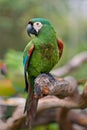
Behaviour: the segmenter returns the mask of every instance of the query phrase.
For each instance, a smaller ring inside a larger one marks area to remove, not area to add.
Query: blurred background
[[[62,57],[57,67],[63,66],[66,62],[70,60],[73,56],[79,53],[87,50],[87,1],[85,0],[54,0],[56,1],[50,0],[0,0],[0,70],[0,96],[8,97],[11,96],[26,96],[26,94],[23,94],[24,92],[23,67],[22,59],[24,47],[26,46],[26,45],[30,40],[26,32],[26,26],[29,20],[30,19],[34,17],[43,17],[49,20],[53,25],[57,33],[58,38],[62,39],[64,43],[64,52]],[[87,63],[85,63],[78,71],[78,69],[74,72],[70,73],[77,79],[86,78],[87,76],[86,69],[87,71]],[[56,125],[54,126],[53,126],[55,130]],[[41,130],[44,130],[44,128],[41,128]],[[50,126],[49,129],[50,130]]]

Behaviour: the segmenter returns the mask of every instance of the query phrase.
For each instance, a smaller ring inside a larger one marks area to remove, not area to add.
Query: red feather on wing
[[[63,51],[63,46],[64,48],[62,40],[60,39],[57,40],[59,51],[59,60],[61,58]]]

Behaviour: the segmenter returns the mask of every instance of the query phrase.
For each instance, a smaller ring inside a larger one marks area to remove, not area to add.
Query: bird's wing
[[[63,51],[63,43],[61,39],[59,39],[57,40],[59,51],[59,58],[61,58]]]
[[[25,91],[28,91],[29,82],[28,81],[28,72],[27,74],[28,70],[28,69],[31,57],[32,54],[34,49],[34,44],[30,44],[25,48],[24,53],[23,59],[24,69],[24,73],[25,83],[26,87],[25,85]]]

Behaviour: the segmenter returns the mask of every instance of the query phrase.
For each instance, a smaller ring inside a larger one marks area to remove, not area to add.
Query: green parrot
[[[28,23],[27,28],[27,32],[30,37],[32,33],[34,35],[36,36],[28,43],[24,50],[23,58],[24,68],[25,85],[25,89],[28,93],[27,102],[26,100],[25,109],[24,111],[27,111],[27,119],[26,123],[29,124],[29,130],[32,130],[33,120],[36,114],[38,99],[40,92],[39,88],[34,88],[34,81],[37,76],[42,73],[46,73],[49,74],[50,70],[57,64],[62,54],[63,50],[63,44],[61,40],[57,40],[56,33],[53,27],[49,21],[43,18],[32,18]]]

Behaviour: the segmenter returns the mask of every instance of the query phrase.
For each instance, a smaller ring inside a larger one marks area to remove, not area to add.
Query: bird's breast
[[[53,52],[53,46],[50,44],[42,44],[44,45],[39,45],[40,55],[41,53],[41,58],[42,58],[45,59],[43,58],[50,60],[52,56]]]
[[[54,66],[58,61],[58,47],[54,45],[56,44],[40,44],[37,46],[35,46],[35,48],[34,52],[30,61],[30,64],[28,70],[29,70],[29,74],[35,76],[35,77],[41,73],[46,73],[44,72],[48,73]]]

